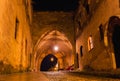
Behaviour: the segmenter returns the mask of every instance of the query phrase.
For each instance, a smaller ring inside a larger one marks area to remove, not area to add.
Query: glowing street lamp
[[[58,46],[54,46],[54,50],[57,51],[59,50],[59,47]]]
[[[55,29],[55,35],[54,33],[55,37],[54,35],[55,39],[54,42],[55,40],[55,45],[54,43],[55,46],[53,48],[54,51],[58,51],[59,49],[60,48],[56,45],[57,41],[57,31]]]

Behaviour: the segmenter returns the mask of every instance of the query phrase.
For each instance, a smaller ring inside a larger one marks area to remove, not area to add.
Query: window
[[[89,9],[90,1],[91,0],[85,0],[84,5],[85,8],[88,15],[90,12],[90,7]]]
[[[15,40],[17,38],[17,34],[18,30],[19,22],[18,18],[16,18],[15,23]]]
[[[88,51],[89,51],[94,48],[92,35],[91,34],[88,38]]]
[[[120,0],[119,1],[119,9],[120,7]]]
[[[80,46],[80,54],[82,58],[83,55],[83,46]]]
[[[104,38],[103,27],[102,23],[99,27],[100,36],[100,40],[103,40]]]
[[[27,40],[25,40],[25,52],[27,55]]]

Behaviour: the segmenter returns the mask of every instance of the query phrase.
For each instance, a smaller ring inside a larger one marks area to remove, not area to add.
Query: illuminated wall
[[[13,1],[7,0],[0,0],[0,51],[0,73],[8,73],[22,71],[27,69],[30,65],[30,53],[32,52],[31,43],[31,39],[29,27],[31,22],[31,11],[30,0],[11,0]]]
[[[111,1],[113,0],[97,0],[99,2],[96,2],[96,0],[89,0],[90,1],[89,6],[90,10],[89,14],[86,14],[86,11],[81,11],[81,14],[85,14],[86,16],[86,20],[81,21],[82,15],[80,18],[79,11],[76,15],[76,21],[75,19],[76,25],[76,29],[78,29],[76,45],[76,51],[79,55],[79,61],[80,69],[83,70],[107,70],[116,69],[114,58],[115,59],[112,49],[113,51],[113,48],[109,50],[110,45],[111,44],[107,45],[108,40],[110,41],[108,38],[106,42],[106,39],[107,35],[105,32],[107,32],[109,31],[105,29],[109,27],[108,26],[109,18],[112,16],[117,16],[119,17],[120,12],[120,7],[119,0]],[[103,36],[100,35],[102,35],[100,31],[101,30],[103,31]],[[101,26],[103,29],[100,29]],[[82,49],[80,48],[82,45]],[[80,7],[79,10],[81,10]],[[84,5],[83,7],[85,7]]]

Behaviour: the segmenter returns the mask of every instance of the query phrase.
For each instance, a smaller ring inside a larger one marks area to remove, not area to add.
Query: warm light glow
[[[59,50],[59,47],[58,46],[54,46],[54,50],[57,51]]]
[[[54,60],[53,56],[50,60],[51,60],[52,63]]]
[[[58,62],[55,66],[54,70],[57,71],[58,71]]]

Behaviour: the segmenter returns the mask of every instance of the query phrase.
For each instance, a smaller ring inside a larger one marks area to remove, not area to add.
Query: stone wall
[[[92,14],[93,16],[95,12],[101,2],[105,0],[79,0],[78,3],[78,8],[76,10],[74,20],[75,20],[75,24],[76,38],[80,35],[78,34],[82,34],[81,33],[86,26],[86,23],[87,25],[90,20],[92,16]]]
[[[0,3],[0,51],[0,73],[8,73],[21,71],[25,70],[29,67],[30,63],[30,53],[32,52],[31,43],[31,39],[29,27],[30,25],[31,17],[30,4],[27,3],[30,3],[30,0],[24,0],[26,1],[20,0],[11,0],[13,1],[7,0],[1,0]],[[25,5],[28,5],[28,12],[26,15],[26,10]]]
[[[111,53],[108,53],[105,46],[104,40],[101,40],[100,35],[99,26],[102,24],[104,27],[105,29],[105,26],[108,26],[104,24],[106,24],[109,20],[109,18],[112,16],[119,15],[120,13],[119,4],[119,0],[113,0],[115,1],[109,0],[102,0],[100,3],[93,12],[91,16],[87,20],[83,30],[81,34],[79,34],[79,36],[76,41],[76,50],[79,54],[79,61],[80,69],[95,70],[109,70],[113,69],[114,65],[113,66],[113,61],[111,55]],[[93,40],[93,42],[92,40],[94,46],[93,47],[90,51],[88,48],[88,39],[91,35]],[[82,50],[83,56],[81,56],[80,50],[80,46],[83,46]]]

